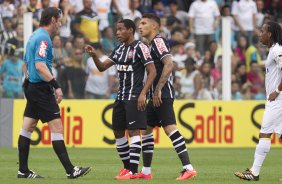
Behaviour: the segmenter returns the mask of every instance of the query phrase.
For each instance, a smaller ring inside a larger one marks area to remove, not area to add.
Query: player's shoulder
[[[274,54],[282,54],[282,45],[280,45],[277,43],[272,47],[271,52]]]

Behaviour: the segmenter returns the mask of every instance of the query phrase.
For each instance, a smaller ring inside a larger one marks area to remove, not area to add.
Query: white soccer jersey
[[[274,92],[280,83],[282,78],[282,46],[277,43],[271,47],[268,54],[267,61],[265,64],[266,74],[265,81],[266,93],[267,97],[273,92]],[[278,97],[276,99],[278,100],[282,100],[282,93],[280,93]]]

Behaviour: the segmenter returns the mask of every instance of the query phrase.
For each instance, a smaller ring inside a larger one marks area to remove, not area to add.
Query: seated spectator
[[[23,59],[24,47],[24,41],[23,28],[23,24],[17,24],[16,30],[16,34],[17,36],[12,38],[8,40],[6,44],[10,44],[14,45],[16,49],[15,52],[17,56],[21,59]]]
[[[196,99],[197,96],[200,89],[201,81],[201,75],[200,75],[198,70],[196,70],[196,66],[195,68],[196,63],[192,58],[188,58],[184,61],[185,65],[185,70],[183,74],[181,75],[180,82],[181,90],[181,94],[180,96],[185,99]]]
[[[85,91],[86,77],[86,73],[84,67],[82,58],[83,52],[83,50],[81,49],[75,49],[73,54],[71,58],[71,65],[65,68],[66,69],[62,72],[65,72],[67,82],[68,86],[68,92],[67,97],[73,99],[71,98],[79,99],[83,99],[85,96]]]
[[[241,62],[245,63],[246,62],[246,58],[245,54],[246,50],[249,46],[249,42],[247,37],[243,35],[242,34],[239,38],[239,43],[236,49],[235,50],[235,54],[240,58]]]
[[[219,56],[215,66],[212,70],[211,73],[212,76],[215,84],[219,81],[222,80],[222,56]]]
[[[181,25],[185,27],[188,25],[188,21],[189,17],[187,12],[183,11],[178,9],[178,3],[174,0],[172,0],[169,5],[170,12],[171,16],[173,16],[179,20],[181,21]]]
[[[251,64],[251,69],[247,74],[247,78],[249,82],[250,80],[251,86],[251,90],[252,96],[255,96],[259,91],[259,90],[263,85],[263,81],[261,76],[260,75],[260,69],[258,63],[255,61],[254,60]]]
[[[6,17],[11,18],[14,16],[15,7],[12,1],[13,0],[4,0],[2,4],[0,4],[0,10],[2,17]]]
[[[231,85],[231,99],[234,100],[243,100],[243,98],[240,91],[240,86],[238,82],[237,81],[233,81]]]
[[[23,73],[22,68],[23,62],[19,57],[15,55],[15,48],[12,44],[11,46],[7,51],[8,58],[7,56],[7,58],[2,65],[0,69],[0,74],[3,79],[3,97],[6,98],[23,98],[22,83]]]
[[[16,37],[16,32],[17,31],[13,30],[12,25],[12,19],[8,17],[4,17],[3,19],[4,31],[0,33],[0,54],[3,54],[4,53],[4,49],[5,45],[8,40],[13,38]]]
[[[88,76],[85,89],[86,93],[86,98],[93,99],[107,99],[111,96],[113,84],[114,84],[114,79],[116,76],[116,72],[114,68],[115,66],[105,72],[100,72],[97,68],[94,62],[92,57],[89,57],[87,61],[86,74],[87,72]],[[97,55],[102,63],[104,61],[108,58],[102,51],[102,49],[101,45],[97,45],[95,48]]]
[[[102,35],[103,35],[102,42],[102,47],[105,51],[107,53],[111,53],[117,45],[116,41],[115,40],[113,31],[111,27],[106,27],[108,28],[105,28]]]

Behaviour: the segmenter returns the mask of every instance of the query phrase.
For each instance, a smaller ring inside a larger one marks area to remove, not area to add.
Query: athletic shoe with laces
[[[68,174],[66,174],[67,176],[67,178],[72,179],[73,179],[83,176],[87,174],[91,171],[91,167],[84,167],[86,168],[75,166],[73,169],[72,173]]]
[[[149,174],[144,174],[140,171],[138,174],[138,178],[141,179],[145,179],[149,180],[153,178],[152,174],[151,173]]]
[[[196,170],[190,170],[184,169],[180,172],[182,173],[178,176],[176,180],[186,180],[194,177],[198,175],[197,174]]]
[[[24,173],[23,173],[19,171],[18,172],[17,178],[45,178],[41,176],[36,174],[34,171],[30,170],[28,172]]]
[[[250,180],[254,181],[258,181],[259,179],[259,175],[257,176],[256,177],[248,167],[245,171],[241,172],[235,172],[234,175],[239,178],[245,180],[252,181]]]
[[[117,180],[127,180],[134,179],[138,179],[138,173],[132,174],[132,172],[129,172],[123,175],[119,176],[116,177]]]
[[[120,173],[116,176],[115,177],[117,180],[117,177],[124,175],[130,172],[131,171],[125,168],[123,168],[118,172]]]

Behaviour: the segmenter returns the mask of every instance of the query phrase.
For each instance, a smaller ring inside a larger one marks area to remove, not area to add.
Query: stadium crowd
[[[23,77],[22,66],[24,50],[23,17],[24,12],[33,12],[33,30],[38,29],[41,12],[46,8],[52,6],[59,7],[63,11],[62,27],[59,34],[53,38],[53,53],[54,63],[52,72],[62,87],[64,98],[75,99],[114,99],[118,86],[117,73],[115,68],[103,73],[98,71],[91,57],[84,52],[84,46],[89,43],[97,50],[100,60],[104,61],[118,43],[115,38],[115,23],[122,18],[127,18],[133,20],[137,26],[143,13],[156,13],[161,19],[161,34],[169,39],[172,55],[175,63],[174,84],[177,99],[222,100],[222,66],[221,21],[221,17],[229,17],[232,25],[231,38],[232,57],[231,61],[232,71],[232,81],[231,88],[233,100],[266,100],[264,86],[264,63],[268,52],[267,48],[259,43],[258,36],[261,27],[265,21],[276,21],[282,24],[282,0],[194,0],[80,0],[0,0],[0,95],[4,98],[23,98],[22,83]],[[135,35],[136,39],[142,39],[137,30]]]

